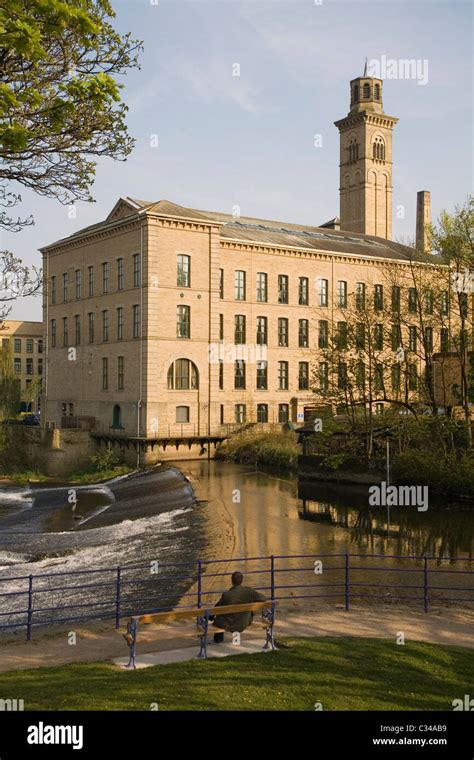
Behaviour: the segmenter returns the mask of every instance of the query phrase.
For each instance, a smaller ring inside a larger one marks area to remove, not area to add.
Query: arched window
[[[374,89],[374,95],[375,99],[380,99],[380,86],[379,84],[375,84]]]
[[[120,405],[116,404],[113,408],[113,414],[112,427],[115,428],[121,428],[122,426],[121,409]]]
[[[199,386],[199,375],[196,365],[188,359],[178,359],[171,364],[168,370],[167,381],[168,379],[168,389],[173,390],[196,390]]]
[[[385,161],[385,145],[381,137],[376,137],[373,146],[373,159],[383,161]]]
[[[353,138],[350,143],[348,147],[349,153],[349,161],[352,162],[358,160],[359,156],[359,147],[358,143],[356,143],[354,138]]]
[[[369,99],[370,97],[370,85],[367,83],[366,82],[363,86],[363,95],[364,99]]]
[[[354,102],[358,102],[359,100],[359,87],[360,86],[356,85],[354,87],[354,97],[353,95]]]

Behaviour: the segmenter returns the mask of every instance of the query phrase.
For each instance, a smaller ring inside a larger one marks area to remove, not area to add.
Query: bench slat
[[[246,612],[253,612],[269,608],[275,603],[270,600],[263,602],[255,602],[246,604],[230,605],[225,605],[217,607],[205,608],[205,607],[186,610],[177,610],[168,612],[152,613],[133,617],[141,624],[146,624],[154,622],[171,622],[177,620],[197,617],[198,616],[203,616],[206,612],[210,615],[216,616]]]

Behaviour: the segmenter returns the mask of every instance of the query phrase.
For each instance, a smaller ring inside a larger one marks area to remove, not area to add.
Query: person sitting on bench
[[[223,593],[220,599],[215,606],[221,606],[252,603],[254,602],[267,601],[264,595],[250,587],[242,586],[243,576],[241,572],[236,571],[231,575],[232,586],[229,590]],[[213,623],[215,627],[221,628],[231,632],[242,632],[251,624],[253,616],[252,612],[243,612],[219,616],[215,616]],[[214,634],[214,643],[223,643],[224,639],[224,632],[219,632]]]

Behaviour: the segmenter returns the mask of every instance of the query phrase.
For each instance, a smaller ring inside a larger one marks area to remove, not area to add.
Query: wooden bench
[[[127,623],[126,633],[122,633],[129,647],[130,656],[126,669],[136,668],[136,648],[138,632],[138,624],[161,623],[168,623],[192,618],[196,618],[197,635],[200,641],[200,648],[197,658],[207,658],[207,651],[210,617],[246,612],[256,612],[261,611],[262,617],[252,621],[251,625],[263,628],[265,632],[265,643],[262,649],[275,651],[273,632],[275,616],[276,601],[269,601],[213,607],[208,609],[198,608],[146,614],[130,617]],[[227,630],[212,625],[213,632],[218,633]]]

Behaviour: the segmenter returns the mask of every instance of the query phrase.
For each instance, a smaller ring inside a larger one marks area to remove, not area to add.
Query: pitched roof
[[[206,211],[182,206],[165,199],[155,202],[130,198],[123,198],[124,208],[130,207],[130,216],[142,212],[168,217],[203,221],[220,225],[221,240],[246,242],[264,245],[348,254],[404,261],[420,258],[412,248],[380,237],[344,231],[324,226],[311,226],[280,221],[241,216],[212,211]],[[46,249],[96,230],[113,221],[113,213],[120,204],[116,204],[105,221],[82,229],[70,236],[45,247]]]

